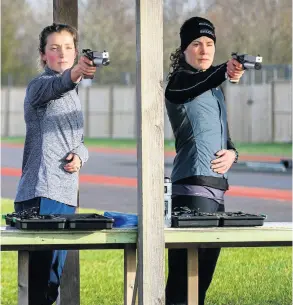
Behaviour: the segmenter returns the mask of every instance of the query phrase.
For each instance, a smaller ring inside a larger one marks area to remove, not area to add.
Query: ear
[[[46,55],[41,52],[39,52],[40,56],[43,62],[44,60],[46,63],[47,60]]]
[[[186,56],[187,52],[186,49],[185,49],[182,54],[183,54],[184,59],[186,60],[187,56],[187,54]]]
[[[75,52],[75,56],[74,59],[76,59],[78,55],[78,50],[76,48]]]

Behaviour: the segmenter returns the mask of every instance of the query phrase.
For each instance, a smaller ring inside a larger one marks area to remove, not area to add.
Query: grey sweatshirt
[[[80,101],[76,91],[77,84],[72,82],[71,77],[71,69],[66,70],[61,75],[45,66],[45,71],[30,82],[27,88],[24,103],[24,115],[26,126],[26,136],[24,148],[21,178],[18,187],[15,202],[25,201],[37,197],[45,197],[73,206],[77,206],[78,173],[68,173],[62,168],[66,163],[65,159],[69,153],[77,154],[80,158],[83,164],[88,160],[88,151],[83,142],[83,116]]]

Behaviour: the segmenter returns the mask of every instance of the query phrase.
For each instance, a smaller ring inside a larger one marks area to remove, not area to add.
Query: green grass
[[[265,154],[263,155],[282,156],[286,156],[291,158],[292,156],[292,144],[290,143],[260,143],[256,144],[242,143],[236,143],[235,145],[241,154],[245,154],[260,155]]]
[[[292,305],[292,251],[291,247],[280,247],[278,248],[250,248],[222,249],[221,253],[212,284],[208,292],[206,305]],[[123,305],[123,252],[120,250],[107,250],[99,251],[87,250],[80,252],[81,292],[81,305]],[[2,296],[1,301],[2,305],[17,305],[17,256],[16,252],[2,252],[1,275]],[[1,204],[2,214],[11,212],[13,209],[11,200],[4,199]],[[81,208],[81,212],[90,211]]]
[[[236,146],[240,154],[247,154],[266,155],[279,156],[292,157],[292,144],[290,143],[236,143]],[[101,139],[85,138],[85,144],[89,147],[98,147],[121,148],[136,148],[136,140],[128,139]],[[20,144],[24,143],[24,138],[20,137],[12,137],[8,138],[1,138],[2,143],[7,143]],[[170,140],[165,140],[165,151],[174,151],[174,141]]]

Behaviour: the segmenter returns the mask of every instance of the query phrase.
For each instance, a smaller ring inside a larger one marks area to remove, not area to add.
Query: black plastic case
[[[80,213],[82,214],[64,215],[58,215],[61,217],[66,217],[67,219],[67,223],[66,228],[72,230],[92,230],[101,229],[99,230],[106,229],[112,229],[114,221],[114,219],[97,214],[93,213],[89,214],[85,213],[84,214]]]
[[[219,225],[219,217],[215,215],[216,216],[198,216],[190,215],[186,214],[188,215],[172,216],[172,227],[179,227],[183,228],[192,227],[218,227]]]
[[[245,213],[241,211],[235,212],[221,212],[211,213],[201,212],[193,210],[184,207],[180,208],[173,212],[172,219],[172,227],[185,227],[183,228],[192,227],[239,227],[262,226],[264,223],[265,218],[266,220],[266,215],[258,215]]]
[[[61,214],[39,215],[39,212],[36,208],[24,210],[18,213],[15,212],[4,216],[7,225],[18,229],[25,230],[62,230],[66,229],[73,230],[91,230],[112,229],[114,221],[114,219],[94,213],[68,214]]]
[[[246,214],[248,213],[238,212],[228,212],[224,213],[217,213],[220,217],[220,226],[223,227],[241,227],[258,226],[262,226],[264,223],[265,218],[266,220],[266,216],[262,215]]]
[[[29,219],[25,219],[15,218],[15,226],[17,229],[26,230],[61,230],[65,229],[66,222],[66,218],[58,217],[54,215],[45,215],[47,216],[42,216],[34,218]]]

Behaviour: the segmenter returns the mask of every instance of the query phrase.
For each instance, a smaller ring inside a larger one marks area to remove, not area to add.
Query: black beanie
[[[184,22],[184,23],[181,27],[180,31],[181,45],[181,49],[182,53],[188,46],[192,41],[202,36],[206,36],[210,38],[216,43],[215,28],[213,24],[208,20],[200,17],[192,17]]]

